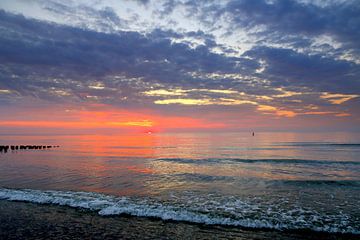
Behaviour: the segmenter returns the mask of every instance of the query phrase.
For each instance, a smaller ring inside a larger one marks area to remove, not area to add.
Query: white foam
[[[268,213],[261,212],[259,206],[250,204],[237,200],[230,204],[225,204],[209,199],[207,202],[200,199],[202,203],[197,205],[195,199],[188,199],[193,207],[187,207],[183,204],[178,206],[159,202],[149,199],[133,199],[125,197],[118,197],[95,193],[87,192],[57,191],[44,191],[27,189],[17,190],[0,188],[0,199],[12,201],[23,201],[44,204],[54,204],[97,211],[100,215],[107,216],[111,215],[128,214],[134,216],[159,218],[165,220],[183,221],[195,223],[238,226],[253,228],[265,228],[282,230],[289,229],[310,229],[316,231],[335,232],[360,234],[360,231],[358,227],[349,226],[347,220],[349,216],[343,216],[341,220],[325,224],[318,224],[321,222],[326,222],[327,219],[315,212],[308,212],[300,208],[298,209],[285,212],[274,212],[270,209],[267,209]],[[242,213],[238,214],[234,212],[234,208],[241,208]],[[310,213],[314,216],[310,219],[305,219],[304,216]],[[226,215],[216,212],[220,209],[226,211]],[[249,213],[256,213],[253,217],[249,217]],[[203,206],[202,208],[197,206]]]

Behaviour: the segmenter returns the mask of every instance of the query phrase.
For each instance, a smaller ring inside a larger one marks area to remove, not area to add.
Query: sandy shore
[[[190,224],[182,222],[173,222],[144,218],[125,216],[101,217],[94,212],[84,211],[67,207],[48,205],[40,205],[31,203],[15,202],[0,200],[0,239],[357,239],[358,236],[325,234],[310,232],[284,232],[260,230],[243,229],[218,226],[210,226],[194,224]]]

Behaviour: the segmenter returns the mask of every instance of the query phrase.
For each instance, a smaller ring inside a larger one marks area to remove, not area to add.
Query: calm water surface
[[[0,154],[0,199],[21,200],[43,203],[52,203],[90,209],[98,212],[102,215],[113,215],[125,213],[138,216],[147,216],[200,223],[286,230],[305,229],[328,232],[336,232],[360,234],[360,135],[347,133],[318,134],[272,133],[258,133],[254,137],[247,133],[226,133],[202,134],[144,134],[60,136],[1,136],[0,145],[29,144],[60,145],[60,148],[43,150],[30,150],[16,151]]]

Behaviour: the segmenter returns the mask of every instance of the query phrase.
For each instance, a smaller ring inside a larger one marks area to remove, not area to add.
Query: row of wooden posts
[[[44,145],[0,145],[0,153],[5,152],[5,153],[9,151],[10,150],[14,151],[17,150],[38,150],[43,149],[56,148],[60,146]]]

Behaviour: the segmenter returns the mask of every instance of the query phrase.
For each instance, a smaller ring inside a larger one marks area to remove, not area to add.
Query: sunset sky
[[[226,0],[222,1],[170,0],[159,1],[143,0],[134,1],[126,0],[0,0],[0,133],[46,132],[142,131],[166,132],[181,131],[360,131],[360,1],[308,0]]]

